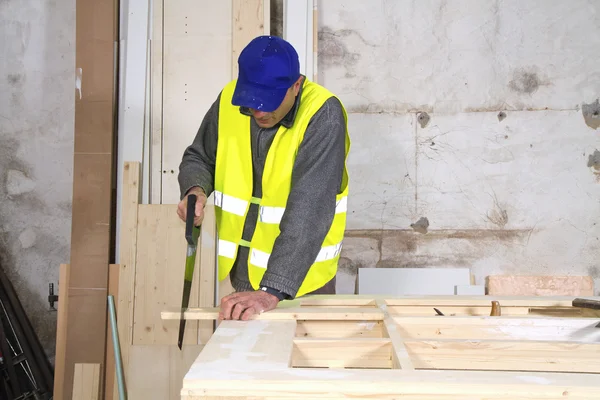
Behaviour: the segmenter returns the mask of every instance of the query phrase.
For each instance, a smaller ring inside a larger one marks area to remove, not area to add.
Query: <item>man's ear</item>
[[[304,77],[302,76],[300,76],[296,82],[295,82],[293,86],[294,93],[295,97],[299,92],[300,87],[302,84]]]

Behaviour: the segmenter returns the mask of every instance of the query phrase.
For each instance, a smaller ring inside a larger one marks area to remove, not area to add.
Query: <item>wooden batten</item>
[[[68,294],[69,282],[68,264],[61,264],[59,272],[58,293],[57,325],[55,359],[54,384],[54,391],[53,396],[56,400],[64,398],[64,393],[63,388],[65,375],[66,349],[67,344],[66,342],[68,310],[67,306],[69,298]]]

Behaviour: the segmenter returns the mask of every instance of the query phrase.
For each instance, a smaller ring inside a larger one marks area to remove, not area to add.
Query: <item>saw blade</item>
[[[194,226],[195,208],[197,197],[192,194],[188,196],[187,205],[186,228],[185,235],[187,243],[187,247],[185,268],[183,290],[181,309],[179,333],[178,342],[178,346],[181,351],[182,348],[183,340],[184,336],[186,321],[184,314],[188,307],[194,271],[198,242],[200,231],[200,226]]]

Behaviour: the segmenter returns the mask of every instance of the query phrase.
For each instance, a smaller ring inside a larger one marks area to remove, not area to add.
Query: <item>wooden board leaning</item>
[[[532,297],[452,296],[402,297],[389,298],[355,295],[313,296],[281,303],[277,309],[263,314],[251,321],[223,321],[185,374],[180,399],[335,399],[358,398],[381,399],[600,399],[600,328],[594,327],[600,319],[598,311],[572,307],[572,297]],[[217,308],[196,308],[185,313],[187,319],[210,320],[219,317]],[[180,318],[177,310],[164,310],[160,316],[166,320]],[[501,316],[491,316],[491,301],[499,301]]]

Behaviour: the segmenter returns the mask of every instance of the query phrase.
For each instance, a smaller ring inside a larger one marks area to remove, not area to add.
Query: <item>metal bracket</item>
[[[50,307],[51,310],[56,311],[57,311],[53,304],[56,302],[58,302],[58,295],[55,295],[54,292],[54,285],[53,283],[49,283],[49,291],[48,300]]]

